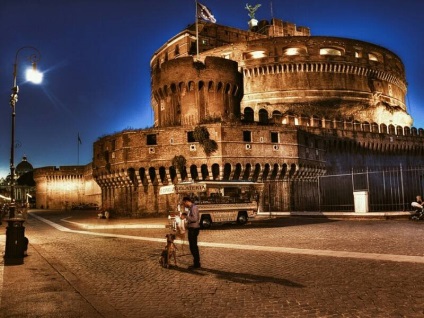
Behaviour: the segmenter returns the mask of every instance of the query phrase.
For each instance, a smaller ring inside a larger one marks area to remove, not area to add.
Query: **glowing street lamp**
[[[6,239],[5,252],[4,256],[5,260],[16,258],[22,259],[25,255],[28,244],[28,240],[25,236],[24,219],[15,217],[16,204],[15,199],[15,171],[14,160],[15,138],[15,110],[18,97],[19,88],[17,84],[18,58],[20,52],[25,49],[30,49],[33,53],[28,57],[33,66],[27,73],[27,80],[36,83],[41,83],[42,79],[42,74],[37,71],[36,64],[40,58],[40,52],[35,48],[31,46],[23,46],[16,52],[13,73],[13,83],[12,92],[9,103],[12,109],[11,141],[10,158],[10,186],[11,190],[10,197],[9,214],[8,225],[6,229]]]
[[[38,84],[42,82],[43,74],[37,71],[37,63],[40,59],[40,52],[35,47],[29,46],[24,46],[17,50],[15,57],[13,72],[13,84],[11,97],[9,102],[12,109],[11,141],[10,160],[10,181],[11,193],[10,197],[11,199],[9,213],[9,219],[15,218],[15,211],[16,207],[15,202],[15,170],[14,161],[15,139],[15,120],[16,114],[15,110],[18,99],[19,88],[17,84],[18,58],[20,52],[24,50],[31,50],[32,54],[28,58],[32,65],[32,67],[27,70],[26,75],[26,79],[34,84]]]
[[[33,63],[32,68],[27,69],[26,74],[26,79],[31,82],[35,84],[40,84],[42,81],[43,77],[43,73],[39,72],[36,67],[36,63]]]

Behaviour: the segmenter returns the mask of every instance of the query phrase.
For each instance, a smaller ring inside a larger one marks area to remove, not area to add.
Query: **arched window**
[[[274,123],[278,123],[281,124],[282,122],[282,113],[280,111],[276,110],[274,111],[273,111],[272,115],[273,121]]]
[[[259,163],[258,162],[255,166],[255,168],[252,178],[252,180],[256,182],[258,180],[261,169],[261,167]]]
[[[266,109],[262,109],[260,110],[259,111],[259,122],[263,124],[267,124],[268,122],[268,111],[264,110]]]
[[[177,174],[176,170],[174,166],[170,166],[172,167],[169,167],[170,178],[171,178],[172,183],[177,183],[178,179],[177,181]]]
[[[387,125],[383,124],[381,124],[380,127],[380,133],[387,133],[388,132],[387,127]]]
[[[246,169],[244,170],[243,177],[242,179],[245,180],[249,180],[250,175],[251,171],[251,164],[247,163],[249,164],[246,164]]]
[[[353,130],[357,131],[361,131],[362,130],[361,128],[361,124],[358,120],[354,120],[353,125]]]
[[[339,49],[333,48],[327,47],[329,48],[321,48],[320,51],[320,55],[325,55],[340,56],[342,55],[342,51]]]
[[[219,170],[219,165],[217,164],[213,164],[212,167],[212,172],[213,180],[219,180],[220,171]]]
[[[374,61],[378,62],[381,61],[381,57],[380,54],[373,52],[374,53],[370,53],[368,54],[368,58],[370,61]]]
[[[137,179],[135,175],[135,169],[133,168],[129,168],[127,171],[128,177],[131,181],[134,186],[137,186]]]
[[[157,184],[157,182],[156,171],[154,167],[150,167],[149,170],[149,176],[152,183],[153,185]]]
[[[204,82],[203,81],[199,81],[198,84],[198,90],[201,91],[204,87]]]
[[[235,172],[234,170],[233,178],[231,179],[235,180],[239,180],[241,173],[241,164],[239,163],[237,163],[235,167]]]
[[[227,83],[225,87],[225,93],[228,94],[230,93],[231,89],[231,84]]]
[[[262,180],[267,180],[268,175],[269,175],[270,170],[270,166],[267,162],[267,164],[265,164],[264,170],[262,176]]]
[[[378,124],[374,122],[374,123],[371,124],[371,132],[376,133],[380,132],[379,131],[379,127]]]
[[[371,126],[368,122],[364,122],[362,123],[363,131],[368,132],[372,131],[371,130]]]
[[[313,115],[311,119],[312,121],[312,123],[311,123],[313,127],[320,127],[322,126],[322,122],[320,118],[318,116],[314,115]]]
[[[166,170],[165,167],[161,166],[159,169],[159,174],[162,184],[167,184],[168,182],[166,174]]]
[[[186,88],[185,83],[184,82],[180,82],[179,84],[179,88],[180,92],[184,92]]]
[[[139,171],[140,179],[143,185],[147,185],[148,184],[148,180],[147,180],[145,168],[140,168]]]
[[[198,180],[198,175],[197,166],[195,165],[191,165],[190,168],[190,172],[192,180]]]
[[[266,52],[262,50],[259,50],[250,52],[244,54],[244,59],[257,59],[266,57],[268,55],[267,52]]]
[[[213,81],[209,81],[208,86],[208,91],[211,92],[214,90],[214,82]]]
[[[180,170],[181,178],[183,181],[187,179],[188,175],[187,174],[187,170],[185,165],[184,167],[183,165],[182,170],[181,172]]]
[[[228,180],[230,179],[231,169],[231,164],[229,163],[227,163],[224,165],[223,180]]]
[[[254,120],[254,112],[252,108],[248,107],[247,106],[244,110],[244,121],[249,122],[253,122]]]
[[[201,166],[202,180],[206,180],[209,179],[209,174],[208,169],[206,164],[204,164]]]
[[[286,177],[287,171],[287,164],[283,164],[282,167],[280,175],[280,180],[284,179],[285,175]]]
[[[307,55],[307,52],[305,48],[295,47],[288,47],[290,48],[285,48],[283,51],[283,55],[289,56],[302,55]]]
[[[222,91],[223,83],[222,82],[218,82],[217,88],[217,92],[218,92]]]
[[[417,136],[417,128],[416,127],[412,127],[411,129],[411,133],[413,136]]]
[[[295,164],[291,164],[290,168],[289,175],[292,176],[295,174],[296,170],[296,166]]]
[[[271,180],[275,180],[277,176],[279,170],[279,166],[278,164],[274,164],[271,176],[270,177]]]
[[[299,125],[304,126],[310,126],[310,120],[309,116],[305,115],[306,114],[301,114],[299,120]]]

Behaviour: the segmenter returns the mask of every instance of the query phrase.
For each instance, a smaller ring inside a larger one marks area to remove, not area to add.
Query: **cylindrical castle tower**
[[[266,110],[270,118],[275,111],[281,114],[290,114],[335,118],[350,118],[363,122],[374,122],[380,124],[391,124],[401,126],[412,126],[412,118],[407,112],[405,101],[407,87],[404,66],[399,57],[392,52],[380,46],[357,40],[343,38],[316,36],[278,37],[235,43],[228,47],[229,52],[231,48],[231,59],[238,62],[244,76],[244,95],[241,104],[241,112],[245,113],[246,108],[255,113],[255,121],[258,121],[258,112],[262,109]],[[207,55],[219,55],[226,47],[207,51]]]
[[[199,123],[216,120],[229,120],[240,117],[240,101],[243,93],[242,75],[238,72],[237,63],[233,61],[217,57],[206,57],[205,62],[195,61],[191,56],[171,60],[152,70],[152,105],[155,116],[155,127],[161,127],[183,125],[195,125]]]

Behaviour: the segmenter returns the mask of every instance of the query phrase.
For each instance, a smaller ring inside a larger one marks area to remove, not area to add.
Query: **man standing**
[[[184,206],[190,210],[187,216],[188,235],[189,245],[190,251],[193,257],[193,265],[188,267],[190,269],[195,269],[201,267],[200,260],[200,256],[197,242],[200,228],[200,222],[199,211],[197,205],[193,203],[189,197],[184,197],[182,201]]]

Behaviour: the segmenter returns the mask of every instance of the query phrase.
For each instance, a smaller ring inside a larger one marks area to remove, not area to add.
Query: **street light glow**
[[[27,69],[26,74],[26,79],[31,82],[35,84],[40,84],[42,81],[43,77],[43,73],[39,72],[36,68],[35,64],[34,63],[33,67]]]

